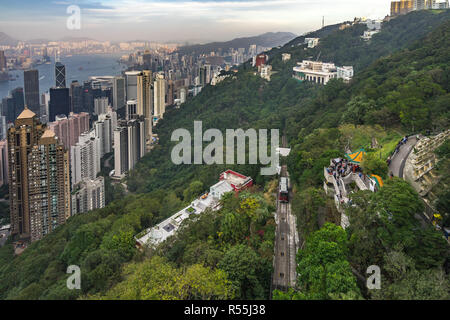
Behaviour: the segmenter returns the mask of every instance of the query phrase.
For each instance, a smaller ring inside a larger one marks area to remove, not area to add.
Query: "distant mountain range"
[[[204,44],[190,45],[181,47],[178,51],[181,54],[205,54],[209,53],[213,51],[218,51],[219,49],[226,50],[230,48],[247,48],[251,45],[254,44],[265,47],[275,47],[283,45],[298,36],[294,34],[289,32],[269,32],[257,36],[249,37],[236,38],[232,40],[224,42],[215,42]]]
[[[13,46],[15,46],[18,42],[18,40],[11,37],[3,32],[0,32],[0,45]]]
[[[283,45],[297,37],[295,34],[288,32],[269,32],[257,36],[249,37],[236,38],[232,40],[224,42],[216,42],[184,46],[179,49],[179,53],[188,54],[195,52],[196,54],[208,53],[212,51],[216,51],[220,48],[227,50],[230,48],[247,48],[251,45],[254,44],[265,47],[275,47]],[[15,46],[20,40],[14,38],[1,31],[0,33],[0,45]],[[57,41],[75,41],[94,40],[86,37],[63,37]],[[25,42],[32,44],[47,43],[52,40],[44,38],[28,40]],[[142,40],[143,42],[149,40]]]

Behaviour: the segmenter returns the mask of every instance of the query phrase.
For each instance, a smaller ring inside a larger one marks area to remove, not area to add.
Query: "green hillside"
[[[276,188],[275,177],[260,176],[258,165],[174,165],[170,160],[172,132],[179,127],[192,131],[194,119],[203,121],[203,129],[252,128],[278,128],[285,133],[292,151],[287,161],[295,191],[293,204],[305,250],[299,253],[299,267],[307,271],[299,281],[301,289],[287,294],[275,293],[274,298],[291,299],[348,299],[361,298],[410,299],[427,297],[448,298],[448,276],[441,271],[449,250],[441,235],[431,228],[422,228],[414,216],[422,209],[418,196],[406,182],[394,179],[386,183],[386,188],[375,194],[358,194],[354,201],[359,206],[349,213],[352,227],[345,231],[322,222],[336,222],[336,210],[321,188],[324,165],[333,157],[343,155],[345,145],[352,148],[367,147],[374,136],[383,145],[382,156],[386,158],[400,137],[408,133],[439,131],[449,127],[450,12],[423,11],[410,13],[384,24],[381,32],[367,43],[360,39],[366,27],[358,25],[342,30],[333,25],[310,35],[321,36],[320,46],[304,51],[302,36],[268,54],[275,73],[270,82],[261,79],[247,63],[235,75],[214,86],[206,86],[200,94],[177,109],[169,109],[155,130],[161,143],[143,158],[127,179],[128,189],[134,194],[114,201],[105,208],[71,218],[54,232],[30,246],[19,257],[12,257],[12,245],[0,248],[0,299],[146,298],[155,299],[237,298],[244,299],[268,298],[270,294],[270,278],[275,225],[272,216],[274,201],[271,195]],[[156,251],[141,253],[134,248],[134,235],[170,216],[212,185],[226,167],[253,177],[257,187],[237,197],[225,197],[222,211],[208,213],[184,226],[179,234]],[[316,58],[320,52],[320,60],[355,66],[356,75],[350,85],[336,79],[323,86],[299,82],[292,78],[292,67],[301,59]],[[386,266],[388,284],[376,295],[366,292],[353,273],[365,274],[365,269],[370,262]],[[78,264],[82,271],[82,291],[68,290],[65,285],[67,265]],[[315,250],[316,245],[321,245],[332,260],[319,259],[322,252]],[[324,288],[322,280],[330,274],[339,275]],[[285,64],[280,60],[283,52],[292,53],[292,59]],[[398,213],[393,220],[377,213],[381,211]],[[170,291],[163,288],[164,274],[170,281]],[[196,273],[201,275],[205,287],[197,286]],[[403,268],[409,272],[403,277],[397,272]],[[179,286],[190,289],[183,294]],[[430,270],[424,276],[419,270]]]

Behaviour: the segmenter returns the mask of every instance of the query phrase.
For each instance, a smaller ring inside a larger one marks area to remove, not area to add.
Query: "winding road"
[[[391,160],[389,167],[390,172],[392,172],[394,176],[401,178],[403,178],[403,171],[405,164],[407,158],[417,142],[417,140],[416,136],[411,136],[406,143],[407,144],[402,145],[397,153],[395,153]]]

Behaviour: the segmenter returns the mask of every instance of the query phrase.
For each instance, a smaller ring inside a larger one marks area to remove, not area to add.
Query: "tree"
[[[384,259],[381,290],[371,290],[372,298],[377,299],[400,300],[447,300],[450,298],[449,289],[449,279],[441,268],[434,269],[430,269],[420,272],[416,269],[414,261],[403,252],[401,246],[399,246],[385,254]]]
[[[242,244],[233,247],[225,253],[224,257],[219,263],[218,267],[226,272],[227,276],[232,282],[236,290],[236,296],[240,299],[264,299],[264,290],[259,277],[260,273],[261,261],[257,254],[250,248]]]
[[[203,183],[200,181],[192,181],[189,186],[183,193],[183,197],[185,201],[190,201],[194,199],[196,197],[200,195],[203,190]]]
[[[362,160],[361,165],[361,166],[366,174],[373,174],[378,175],[383,178],[387,177],[388,171],[389,170],[387,164],[385,160],[381,159],[380,155],[376,152],[369,152],[367,153],[366,153]]]
[[[375,101],[367,99],[367,97],[363,96],[355,96],[348,102],[346,106],[347,108],[346,112],[342,116],[342,123],[350,123],[356,125],[360,125],[365,123],[364,119],[366,114],[372,111],[375,107]]]
[[[337,299],[344,295],[349,295],[360,296],[359,290],[354,277],[352,273],[351,268],[346,256],[348,251],[347,236],[345,231],[340,227],[330,223],[326,223],[321,229],[315,232],[306,240],[304,249],[298,252],[298,260],[297,271],[300,290],[308,299]]]
[[[400,243],[404,249],[405,253],[413,259],[418,269],[423,270],[442,266],[447,256],[447,244],[438,231],[423,226],[416,216],[421,214],[423,205],[414,189],[404,180],[397,178],[388,180],[378,192],[374,193],[366,191],[352,195],[353,206],[349,208],[347,212],[349,217],[350,225],[348,230],[350,235],[351,260],[354,265],[360,267],[362,273],[368,265],[381,263],[382,256]]]
[[[234,295],[233,289],[230,282],[227,278],[225,272],[219,269],[213,270],[198,264],[190,266],[185,270],[175,268],[163,258],[158,256],[155,256],[150,259],[144,261],[140,263],[132,263],[126,266],[124,273],[126,277],[125,280],[119,283],[103,295],[89,295],[85,297],[89,299],[154,300],[204,299],[206,300],[215,299],[232,299]]]

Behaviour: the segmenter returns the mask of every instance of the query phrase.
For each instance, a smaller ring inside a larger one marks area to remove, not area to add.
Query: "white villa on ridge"
[[[293,68],[293,77],[300,81],[309,81],[320,84],[327,84],[329,80],[336,78],[341,78],[346,82],[350,81],[353,76],[353,66],[336,67],[334,63],[326,63],[318,61],[303,60],[301,63],[297,63],[297,66]]]

